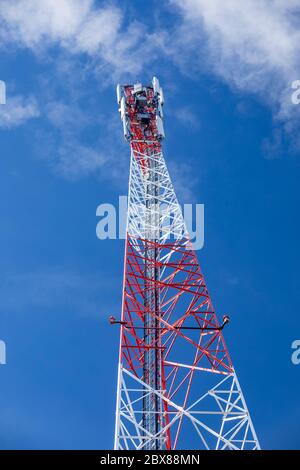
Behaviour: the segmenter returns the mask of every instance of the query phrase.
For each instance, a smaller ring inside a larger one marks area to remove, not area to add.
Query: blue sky
[[[159,77],[165,93],[165,156],[181,203],[197,202],[205,204],[205,245],[198,255],[218,316],[229,313],[232,320],[225,337],[263,448],[300,448],[299,366],[291,364],[291,343],[300,337],[299,319],[299,246],[300,108],[291,103],[291,82],[300,78],[299,31],[299,8],[294,0],[228,0],[225,4],[219,0],[171,0],[163,2],[68,0],[0,0],[0,78],[7,84],[7,104],[0,107],[1,168],[0,173],[1,199],[0,338],[7,343],[7,365],[0,368],[1,409],[0,414],[0,449],[91,448],[112,448],[113,439],[118,343],[118,331],[107,324],[107,317],[120,311],[124,244],[122,240],[99,241],[96,237],[96,207],[103,202],[117,204],[119,195],[126,194],[129,165],[129,149],[122,137],[115,96],[115,84],[139,81],[149,82],[154,74]]]

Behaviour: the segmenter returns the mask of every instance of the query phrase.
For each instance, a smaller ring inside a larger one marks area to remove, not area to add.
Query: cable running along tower
[[[171,449],[259,449],[259,443],[234,369],[225,343],[222,330],[229,317],[220,326],[199,265],[185,226],[181,210],[172,185],[161,148],[161,142],[164,137],[163,118],[163,93],[158,81],[154,76],[151,87],[140,84],[117,86],[117,97],[125,138],[130,143],[131,155],[126,245],[125,249],[124,278],[121,321],[111,317],[110,322],[120,326],[120,344],[115,433],[115,449],[139,449],[148,450]]]

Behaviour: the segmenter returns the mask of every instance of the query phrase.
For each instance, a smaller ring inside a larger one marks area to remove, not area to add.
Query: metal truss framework
[[[142,124],[136,114],[142,110],[136,106],[135,88],[131,85],[123,88],[126,112],[123,116],[131,149],[131,162],[122,308],[115,435],[115,449],[234,449],[259,449],[258,440],[209,295],[195,252],[189,239],[179,203],[176,197],[161,149],[155,118],[159,108],[158,101],[162,93],[153,83],[153,87],[140,87],[140,96],[143,92],[147,98],[147,107],[141,111],[148,113],[149,119]]]

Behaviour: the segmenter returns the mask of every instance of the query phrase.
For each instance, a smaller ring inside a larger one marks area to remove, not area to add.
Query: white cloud
[[[110,164],[110,171],[114,179],[124,176],[124,159],[118,154],[122,140],[119,120],[117,131],[118,141],[115,140],[115,130],[106,133],[105,141],[88,142],[83,133],[89,134],[89,126],[98,125],[105,129],[111,124],[106,122],[100,123],[98,114],[91,124],[91,107],[79,108],[80,94],[90,98],[94,91],[85,88],[87,74],[96,76],[100,87],[121,80],[135,79],[147,61],[152,61],[161,44],[161,39],[158,33],[147,33],[147,27],[140,22],[126,20],[124,9],[116,6],[110,1],[97,2],[93,0],[10,0],[6,2],[0,0],[0,47],[11,45],[29,49],[53,66],[51,81],[56,83],[55,87],[43,76],[43,88],[36,91],[41,105],[41,114],[52,127],[37,130],[35,145],[37,153],[50,163],[54,171],[67,178],[74,180],[90,174],[105,175],[105,165]],[[26,107],[28,117],[35,112],[35,107]],[[65,102],[60,102],[62,90],[66,94]],[[10,115],[20,113],[21,109],[10,110]],[[125,174],[128,166],[128,158],[126,157]],[[113,115],[118,117],[116,110]]]
[[[180,10],[183,20],[177,39],[186,47],[192,47],[188,56],[189,62],[192,54],[194,58],[192,67],[203,68],[204,59],[207,59],[215,74],[219,75],[232,86],[240,90],[258,94],[275,107],[279,106],[281,112],[291,112],[289,95],[291,81],[296,78],[300,71],[300,53],[299,2],[294,0],[225,0],[171,0]]]
[[[0,5],[0,15],[5,23],[5,29],[6,39],[17,41],[28,47],[39,47],[42,40],[62,42],[68,40],[76,34],[89,13],[92,5],[92,0],[11,0],[8,2],[2,1]]]
[[[122,10],[108,2],[103,2],[100,7],[92,0],[11,0],[8,2],[0,1],[0,41],[4,44],[13,42],[41,53],[49,46],[58,45],[66,52],[71,55],[78,54],[86,54],[96,60],[94,66],[103,72],[103,66],[110,66],[110,71],[126,74],[134,74],[139,72],[146,61],[150,61],[159,43],[158,34],[148,34],[144,25],[135,21],[125,29],[123,24],[124,20],[124,14]],[[107,69],[105,75],[109,75]]]
[[[7,97],[6,104],[0,107],[0,128],[10,129],[14,127],[18,126],[22,124],[28,120],[38,117],[40,113],[37,103],[35,99],[31,97],[14,96],[12,97]]]
[[[109,7],[95,14],[90,14],[82,25],[80,32],[76,40],[78,50],[92,54],[96,53],[100,46],[104,46],[108,47],[114,43],[118,36],[118,32],[121,26],[122,20],[122,16],[119,9]]]
[[[254,94],[271,108],[275,125],[272,136],[263,140],[262,151],[266,158],[278,158],[283,152],[284,135],[288,136],[289,150],[298,152],[300,148],[300,128],[299,124],[300,114],[300,107],[291,103],[292,81],[300,78],[300,5],[298,0],[170,0],[171,5],[178,7],[180,15],[180,25],[177,29],[169,52],[185,73],[198,73],[203,70],[208,71],[219,77],[233,89],[238,92]],[[278,125],[282,131],[277,130]]]

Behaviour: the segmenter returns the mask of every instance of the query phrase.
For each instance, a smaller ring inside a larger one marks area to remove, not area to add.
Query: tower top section
[[[117,85],[117,99],[121,120],[123,124],[123,130],[125,139],[131,142],[151,142],[160,141],[165,138],[163,123],[163,109],[164,100],[163,91],[157,78],[153,77],[151,86],[138,83],[131,85]]]

